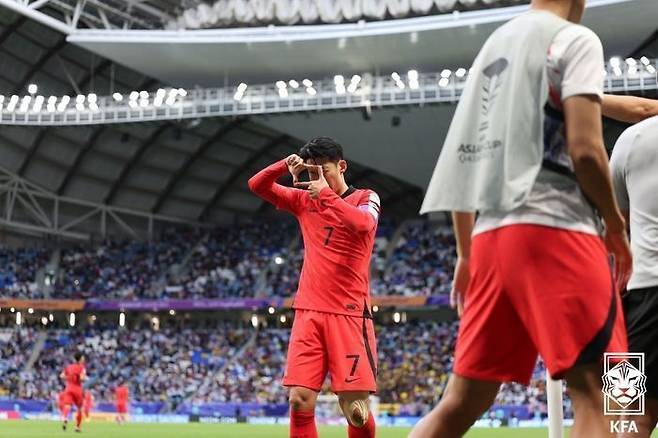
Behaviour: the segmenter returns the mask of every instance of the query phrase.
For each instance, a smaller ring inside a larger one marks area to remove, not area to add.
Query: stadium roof
[[[279,131],[257,120],[245,118],[225,119],[217,118],[179,122],[46,128],[7,126],[0,127],[0,150],[3,167],[58,195],[196,221],[225,222],[237,217],[266,211],[267,207],[248,191],[245,180],[258,169],[295,151],[303,141],[287,133]],[[29,84],[37,84],[40,94],[49,95],[125,92],[135,89],[152,90],[162,85],[159,81],[101,57],[66,41],[65,35],[0,7],[0,93],[25,95]],[[379,192],[388,212],[403,214],[417,211],[421,194],[421,188],[354,162],[351,167],[351,180],[355,185],[371,187]]]

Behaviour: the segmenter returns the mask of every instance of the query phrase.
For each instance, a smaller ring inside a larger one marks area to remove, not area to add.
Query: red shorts
[[[84,399],[83,392],[82,388],[70,387],[65,388],[65,403],[75,405],[79,409],[81,409],[83,404]]]
[[[626,352],[627,348],[626,334],[620,296],[614,289],[606,248],[599,237],[582,233],[535,225],[511,225],[477,235],[473,238],[470,265],[471,277],[456,346],[454,372],[461,376],[478,380],[529,382],[539,352],[553,378],[562,378],[565,372],[577,365],[598,363],[605,351]]]
[[[117,413],[122,414],[128,413],[127,412],[127,403],[123,402],[119,403],[117,403],[116,406]]]
[[[319,392],[327,374],[331,375],[331,388],[333,392],[356,391],[376,392],[377,356],[373,319],[305,310],[296,310],[289,345],[285,374],[283,380],[283,386],[302,386]]]

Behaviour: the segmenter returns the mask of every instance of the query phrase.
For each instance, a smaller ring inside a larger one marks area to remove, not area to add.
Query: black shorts
[[[645,352],[645,366],[647,397],[658,400],[658,287],[645,288],[632,290],[623,297],[623,304],[627,329],[629,348],[629,352]]]

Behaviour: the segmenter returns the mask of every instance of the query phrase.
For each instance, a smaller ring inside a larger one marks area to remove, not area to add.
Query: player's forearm
[[[373,216],[368,212],[357,207],[353,206],[346,202],[332,190],[327,187],[320,192],[320,196],[318,200],[321,208],[319,210],[320,214],[323,214],[323,210],[330,210],[352,231],[356,233],[362,233],[370,231],[376,226],[376,222]]]
[[[263,199],[275,205],[282,195],[281,191],[286,189],[275,182],[289,171],[284,160],[281,160],[265,168],[249,179],[248,184],[250,190]]]
[[[461,212],[453,211],[452,213],[453,227],[456,239],[457,253],[458,257],[467,259],[470,258],[471,248],[471,236],[473,231],[475,220],[475,213],[469,212]]]
[[[608,165],[607,155],[602,144],[601,146],[591,148],[588,152],[576,155],[572,155],[572,159],[574,166],[574,171],[580,187],[585,195],[598,211],[609,229],[616,232],[624,229],[624,221],[614,195]]]
[[[602,112],[604,116],[627,123],[636,123],[650,117],[658,115],[658,100],[644,98],[632,96],[609,95],[605,94],[602,103]]]

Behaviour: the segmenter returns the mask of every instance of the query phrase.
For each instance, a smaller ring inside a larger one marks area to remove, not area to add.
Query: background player
[[[126,415],[128,411],[129,389],[125,381],[121,381],[119,385],[115,390],[115,405],[117,413],[116,420],[118,424],[125,424],[126,420]]]
[[[536,62],[538,71],[544,70],[549,87],[547,105],[536,109],[536,116],[544,125],[543,162],[534,183],[519,206],[507,211],[495,208],[482,212],[474,225],[474,213],[454,211],[453,216],[459,255],[451,297],[460,308],[462,292],[466,292],[455,356],[454,372],[442,401],[411,433],[412,438],[461,437],[493,402],[502,381],[527,382],[540,352],[553,378],[566,378],[575,414],[571,437],[600,437],[609,435],[603,416],[600,361],[603,351],[625,351],[626,344],[620,300],[611,280],[606,249],[599,235],[597,211],[606,223],[605,243],[615,258],[615,276],[618,288],[623,287],[630,273],[631,258],[625,233],[625,223],[613,194],[602,137],[601,104],[603,85],[603,51],[598,36],[584,27],[561,21],[558,17],[574,23],[581,22],[585,0],[533,0],[531,11],[506,24],[494,33],[481,52],[482,59],[503,59],[512,71],[505,78],[535,81],[536,75],[523,79],[513,75]],[[512,35],[525,43],[529,37],[521,32],[535,32],[537,40],[544,37],[550,46],[546,57],[537,58],[537,52],[527,53],[500,45],[500,40]],[[481,90],[472,87],[464,92],[462,100],[467,102]],[[458,119],[459,107],[452,124],[468,123],[468,112]],[[430,188],[440,192],[444,183],[439,176]],[[519,95],[507,101],[510,106],[518,105]],[[556,32],[545,36],[541,31],[554,28]],[[486,179],[484,185],[496,183],[495,177]],[[514,144],[504,137],[501,145]],[[529,23],[541,23],[544,27],[531,27]],[[524,93],[510,86],[510,93]],[[484,71],[476,70],[475,75],[485,75]],[[479,191],[474,198],[482,199]]]
[[[623,299],[630,352],[645,352],[645,368],[647,393],[645,399],[645,413],[641,416],[634,416],[639,433],[628,433],[627,437],[649,438],[658,421],[658,211],[658,117],[653,117],[629,128],[619,137],[613,150],[610,163],[613,182],[621,210],[629,220],[631,236],[631,245],[634,255],[633,272],[628,285],[628,292]]]
[[[85,359],[82,352],[75,352],[74,357],[75,363],[68,365],[59,376],[66,381],[65,396],[65,401],[66,405],[64,422],[62,428],[66,431],[67,423],[68,413],[72,405],[76,405],[76,433],[81,431],[82,412],[83,400],[83,391],[82,384],[87,378],[85,367]]]
[[[298,291],[294,301],[295,314],[283,384],[290,388],[290,436],[294,438],[316,438],[315,403],[325,377],[330,373],[332,391],[338,394],[340,406],[348,422],[348,434],[350,438],[374,438],[376,425],[368,407],[369,394],[376,391],[376,350],[369,292],[369,268],[380,209],[379,197],[373,191],[356,189],[346,183],[344,176],[347,166],[341,145],[328,137],[318,137],[311,140],[300,149],[299,155],[293,155],[268,167],[249,180],[249,186],[254,193],[276,206],[295,215],[300,225],[304,243],[304,260]],[[289,172],[297,189],[276,184],[276,180]],[[299,182],[300,174],[308,170],[311,182]]]

